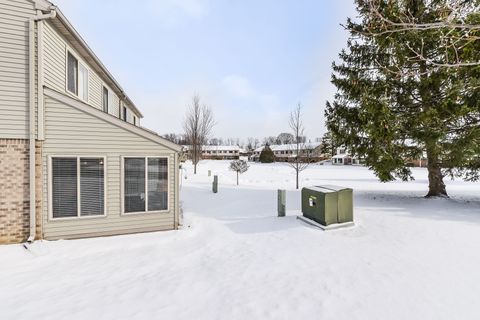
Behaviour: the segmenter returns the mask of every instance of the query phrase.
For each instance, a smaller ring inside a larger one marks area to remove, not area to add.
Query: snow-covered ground
[[[294,171],[284,164],[252,164],[250,170],[240,177],[240,186],[235,186],[235,173],[228,171],[228,161],[205,161],[200,164],[198,175],[194,176],[191,167],[187,166],[187,179],[182,179],[182,202],[185,218],[183,230],[72,241],[36,242],[29,253],[19,245],[0,246],[0,319],[302,319],[480,319],[480,184],[457,181],[446,181],[451,199],[423,199],[427,190],[426,169],[415,169],[416,182],[379,183],[373,174],[363,167],[312,166],[302,174],[301,185],[337,184],[354,188],[356,228],[324,232],[294,218],[300,214],[300,193],[294,190]],[[287,217],[276,218],[276,188],[287,188]],[[206,174],[209,169],[220,176],[219,194],[211,193],[211,178]]]

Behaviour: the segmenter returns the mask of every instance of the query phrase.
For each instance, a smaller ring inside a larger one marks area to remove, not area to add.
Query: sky
[[[53,0],[117,80],[144,115],[141,125],[162,134],[183,132],[182,123],[193,95],[198,94],[202,103],[213,109],[216,122],[212,136],[226,138],[238,138],[275,136],[282,132],[289,132],[288,121],[290,112],[301,102],[303,108],[303,118],[307,137],[312,140],[325,133],[324,110],[326,101],[333,98],[336,88],[330,83],[332,62],[337,59],[339,51],[346,46],[348,34],[339,24],[356,15],[353,0],[140,0],[136,1],[116,0]]]

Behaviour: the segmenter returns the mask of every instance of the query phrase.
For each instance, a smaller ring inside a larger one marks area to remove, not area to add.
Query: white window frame
[[[51,221],[73,220],[84,219],[92,219],[105,218],[107,215],[107,180],[107,157],[104,155],[70,155],[56,154],[54,155],[48,155],[48,187],[47,191],[48,195],[48,220]],[[53,178],[52,159],[55,158],[77,158],[77,216],[73,217],[53,217]],[[83,216],[81,215],[80,184],[80,158],[95,159],[103,159],[104,163],[104,211],[102,215],[91,215]]]
[[[171,181],[170,166],[170,157],[165,155],[151,155],[147,156],[143,155],[130,155],[126,156],[121,156],[121,163],[120,167],[121,173],[121,177],[120,181],[121,185],[121,215],[129,216],[130,215],[155,214],[162,213],[170,213],[170,185]],[[124,200],[125,192],[125,175],[124,171],[125,165],[125,159],[129,158],[145,158],[145,211],[135,212],[125,212],[125,198]],[[157,210],[149,211],[148,208],[148,158],[163,158],[167,159],[167,209],[163,210]]]
[[[70,95],[88,104],[89,100],[90,92],[89,93],[90,75],[91,71],[87,64],[80,57],[74,50],[67,46],[65,49],[65,92]],[[70,54],[77,59],[77,80],[76,78],[77,84],[77,92],[76,94],[72,92],[68,89],[68,54]],[[80,66],[81,64],[87,71],[87,99],[85,99],[79,95],[80,90],[79,89],[80,84],[79,80]]]

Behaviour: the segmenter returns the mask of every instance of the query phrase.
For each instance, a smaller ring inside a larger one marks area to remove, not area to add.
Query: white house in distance
[[[141,113],[122,88],[58,8],[47,0],[0,0],[0,226],[0,243],[13,243],[37,239],[66,239],[174,229],[178,227],[179,207],[178,155],[181,147],[140,126]]]
[[[233,145],[234,146],[218,145],[204,145],[200,148],[202,148],[202,154],[201,159],[220,160],[235,160],[239,159],[241,150],[239,146]],[[184,146],[183,149],[187,156],[187,158],[191,159],[190,150],[192,146]]]
[[[332,157],[332,164],[335,165],[360,165],[360,160],[355,157],[353,157],[350,155],[345,147],[339,147],[336,149],[336,153],[337,154]]]
[[[239,159],[240,155],[240,147],[235,145],[233,146],[210,146],[202,146],[202,159],[227,160],[235,160]]]
[[[285,144],[281,145],[269,145],[275,156],[275,160],[281,162],[287,162],[296,156],[296,152],[297,144]],[[321,142],[315,142],[313,143],[305,143],[300,145],[301,149],[301,154],[305,156],[305,157],[309,157],[312,162],[320,161],[324,158],[320,151],[321,147]],[[261,146],[253,151],[253,153],[250,158],[251,161],[258,161],[261,153],[265,146]]]

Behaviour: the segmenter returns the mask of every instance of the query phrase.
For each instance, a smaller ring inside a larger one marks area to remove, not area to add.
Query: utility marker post
[[[218,191],[218,176],[216,175],[214,175],[214,181],[213,179],[212,189],[213,193],[217,193]]]
[[[284,217],[286,214],[286,191],[284,190],[278,189],[278,196],[277,203],[278,217]]]

